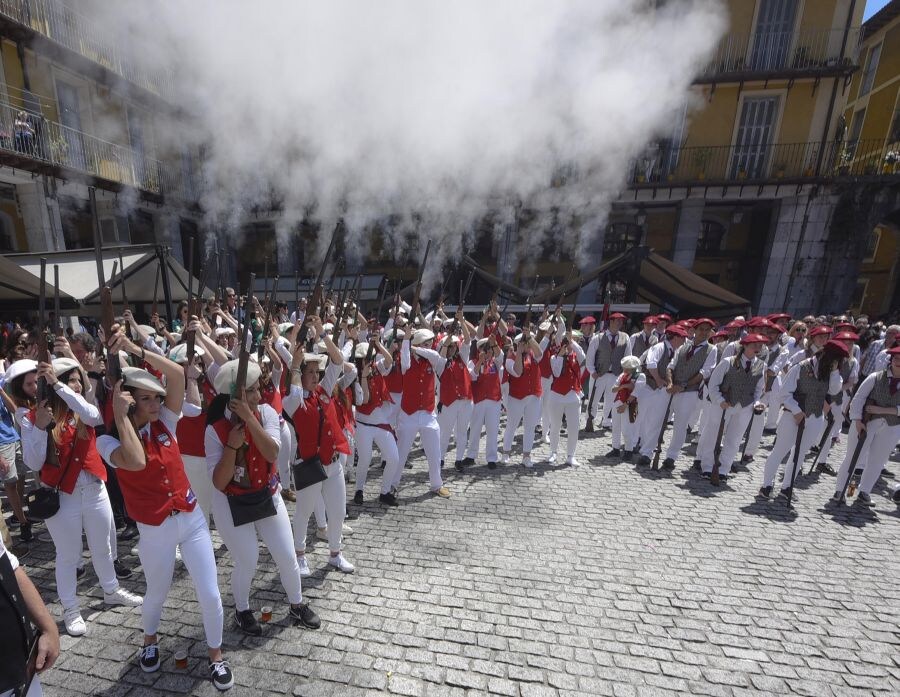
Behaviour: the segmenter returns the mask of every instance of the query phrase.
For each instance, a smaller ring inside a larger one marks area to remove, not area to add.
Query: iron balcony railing
[[[633,186],[702,185],[706,183],[723,183],[799,181],[846,177],[869,177],[900,176],[900,143],[880,139],[843,142],[822,142],[679,147],[668,145],[650,147],[643,155],[634,160],[629,173],[629,184]]]
[[[157,194],[165,193],[166,179],[170,177],[160,161],[127,147],[112,143],[55,122],[30,114],[9,105],[0,103],[0,154],[6,152],[47,164],[66,168]]]
[[[797,31],[785,32],[758,32],[726,35],[720,42],[713,57],[696,78],[696,82],[710,82],[735,77],[750,77],[754,74],[772,75],[782,73],[791,76],[841,74],[853,69],[858,63],[861,34],[859,27],[848,30],[841,28],[803,28]],[[847,35],[846,47],[842,53],[845,31]]]
[[[167,96],[167,76],[139,68],[128,56],[123,47],[106,34],[98,24],[60,0],[0,0],[0,14],[40,34],[74,52],[105,67],[143,89],[160,96]]]

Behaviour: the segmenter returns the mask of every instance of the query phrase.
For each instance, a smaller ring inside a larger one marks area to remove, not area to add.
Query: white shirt
[[[305,399],[309,396],[309,392],[303,389],[300,385],[292,384],[288,393],[284,398],[282,404],[284,410],[289,416],[293,416],[298,407],[305,406]],[[329,362],[322,377],[319,381],[318,385],[322,387],[325,393],[330,396],[333,392],[334,388],[341,376],[343,371],[342,366]]]
[[[26,466],[33,471],[39,471],[46,462],[47,432],[37,428],[28,416],[28,409],[21,407],[16,410],[15,418],[19,428],[22,442],[23,460]],[[103,418],[98,408],[73,391],[66,385],[62,385],[57,391],[58,395],[75,414],[88,426],[97,426],[103,424]]]
[[[852,420],[861,420],[863,416],[863,411],[866,401],[869,397],[875,384],[879,371],[869,374],[863,381],[849,405],[849,418]],[[900,415],[900,408],[898,408],[898,415]]]
[[[711,403],[718,405],[727,400],[721,392],[721,385],[725,376],[732,366],[732,360],[723,360],[715,367],[709,378],[708,387]],[[754,402],[758,402],[763,393],[766,381],[764,376],[757,381],[753,395]],[[746,369],[748,365],[751,365],[751,360],[745,356],[741,356],[740,361],[741,368]]]
[[[204,433],[205,454],[208,471],[211,477],[215,468],[222,458],[224,451],[224,445],[219,438],[218,434],[213,426],[209,424]],[[267,435],[279,446],[281,442],[280,431],[280,417],[269,404],[260,404],[257,409],[260,417],[260,422]],[[230,420],[231,412],[226,408],[224,417]]]
[[[412,348],[408,339],[404,339],[401,345],[401,351],[400,355],[401,361],[401,371],[404,373],[409,370],[411,363],[411,357],[410,352],[414,351],[416,355],[430,363],[436,375],[443,373],[447,360],[436,351],[418,346]]]
[[[97,438],[97,449],[104,461],[112,467],[116,467],[111,459],[112,455],[121,445],[120,440],[111,435],[106,434]],[[176,414],[163,404],[160,408],[159,417],[169,432],[173,440],[177,442],[176,431],[178,422],[183,414]],[[150,430],[150,421],[137,431],[139,436],[143,436],[149,434]]]
[[[797,388],[798,377],[802,366],[798,364],[790,368],[787,374],[783,378],[781,382],[781,392],[783,399],[783,407],[795,415],[802,412],[801,407],[794,398],[793,394]],[[835,395],[841,390],[842,382],[839,371],[836,369],[830,373],[827,394],[831,395]],[[818,357],[812,359],[812,368],[817,371],[818,367]]]

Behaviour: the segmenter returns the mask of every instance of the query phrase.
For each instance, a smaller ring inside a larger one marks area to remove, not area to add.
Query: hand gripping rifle
[[[264,350],[263,340],[266,338],[271,320],[272,311],[275,301],[276,290],[278,286],[279,276],[275,275],[272,293],[266,298],[266,310],[262,333],[259,344],[257,357],[260,362],[262,361]]]
[[[51,340],[47,331],[46,314],[46,258],[41,257],[40,262],[39,313],[38,335],[37,344],[37,358],[39,363],[51,363],[49,345]],[[46,457],[48,464],[58,466],[56,444],[51,433],[56,425],[55,421],[51,421],[45,428],[47,435],[47,446]],[[51,390],[47,383],[46,378],[40,377],[37,384],[37,401],[39,406],[49,399]],[[58,322],[58,315],[55,321]]]

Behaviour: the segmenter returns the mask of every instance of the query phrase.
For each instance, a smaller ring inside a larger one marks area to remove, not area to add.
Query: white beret
[[[187,361],[187,343],[183,343],[177,345],[170,350],[168,354],[168,358],[173,361],[180,364],[185,364]],[[194,351],[196,356],[203,356],[207,352],[200,346],[195,344]]]
[[[236,383],[238,370],[239,360],[235,359],[227,362],[221,366],[213,381],[214,388],[218,394],[223,394],[236,395],[237,391],[237,387]],[[259,379],[261,375],[261,371],[257,363],[248,362],[244,389],[248,388],[255,384]]]
[[[8,383],[20,376],[28,373],[37,371],[38,366],[37,361],[30,359],[22,359],[12,363],[6,372],[4,380]]]
[[[411,344],[417,346],[434,339],[434,334],[431,330],[422,328],[424,329],[419,329],[414,332],[411,340]]]
[[[141,368],[131,367],[126,367],[122,369],[123,382],[124,386],[138,389],[142,389],[162,396],[166,396],[166,390],[158,379],[148,371]]]

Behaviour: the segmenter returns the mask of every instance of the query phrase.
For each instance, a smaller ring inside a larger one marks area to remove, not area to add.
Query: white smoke
[[[521,233],[520,252],[535,254],[540,235],[561,234],[560,251],[579,252],[603,226],[613,199],[623,187],[629,163],[656,134],[670,131],[673,118],[689,98],[691,81],[727,26],[724,10],[718,0],[360,0],[268,0],[250,4],[242,0],[135,0],[102,5],[110,30],[126,37],[134,52],[152,69],[171,71],[172,99],[186,113],[163,122],[155,137],[162,151],[186,143],[205,147],[203,209],[219,229],[237,230],[250,207],[279,200],[284,211],[279,230],[280,243],[294,233],[297,223],[309,214],[327,233],[341,217],[348,228],[347,254],[359,261],[368,251],[371,225],[395,215],[384,246],[397,254],[408,235],[428,236],[435,242],[433,276],[440,269],[438,259],[457,258],[472,245],[473,232],[489,211],[495,212],[495,231],[512,222],[522,206],[538,213],[534,223]]]

